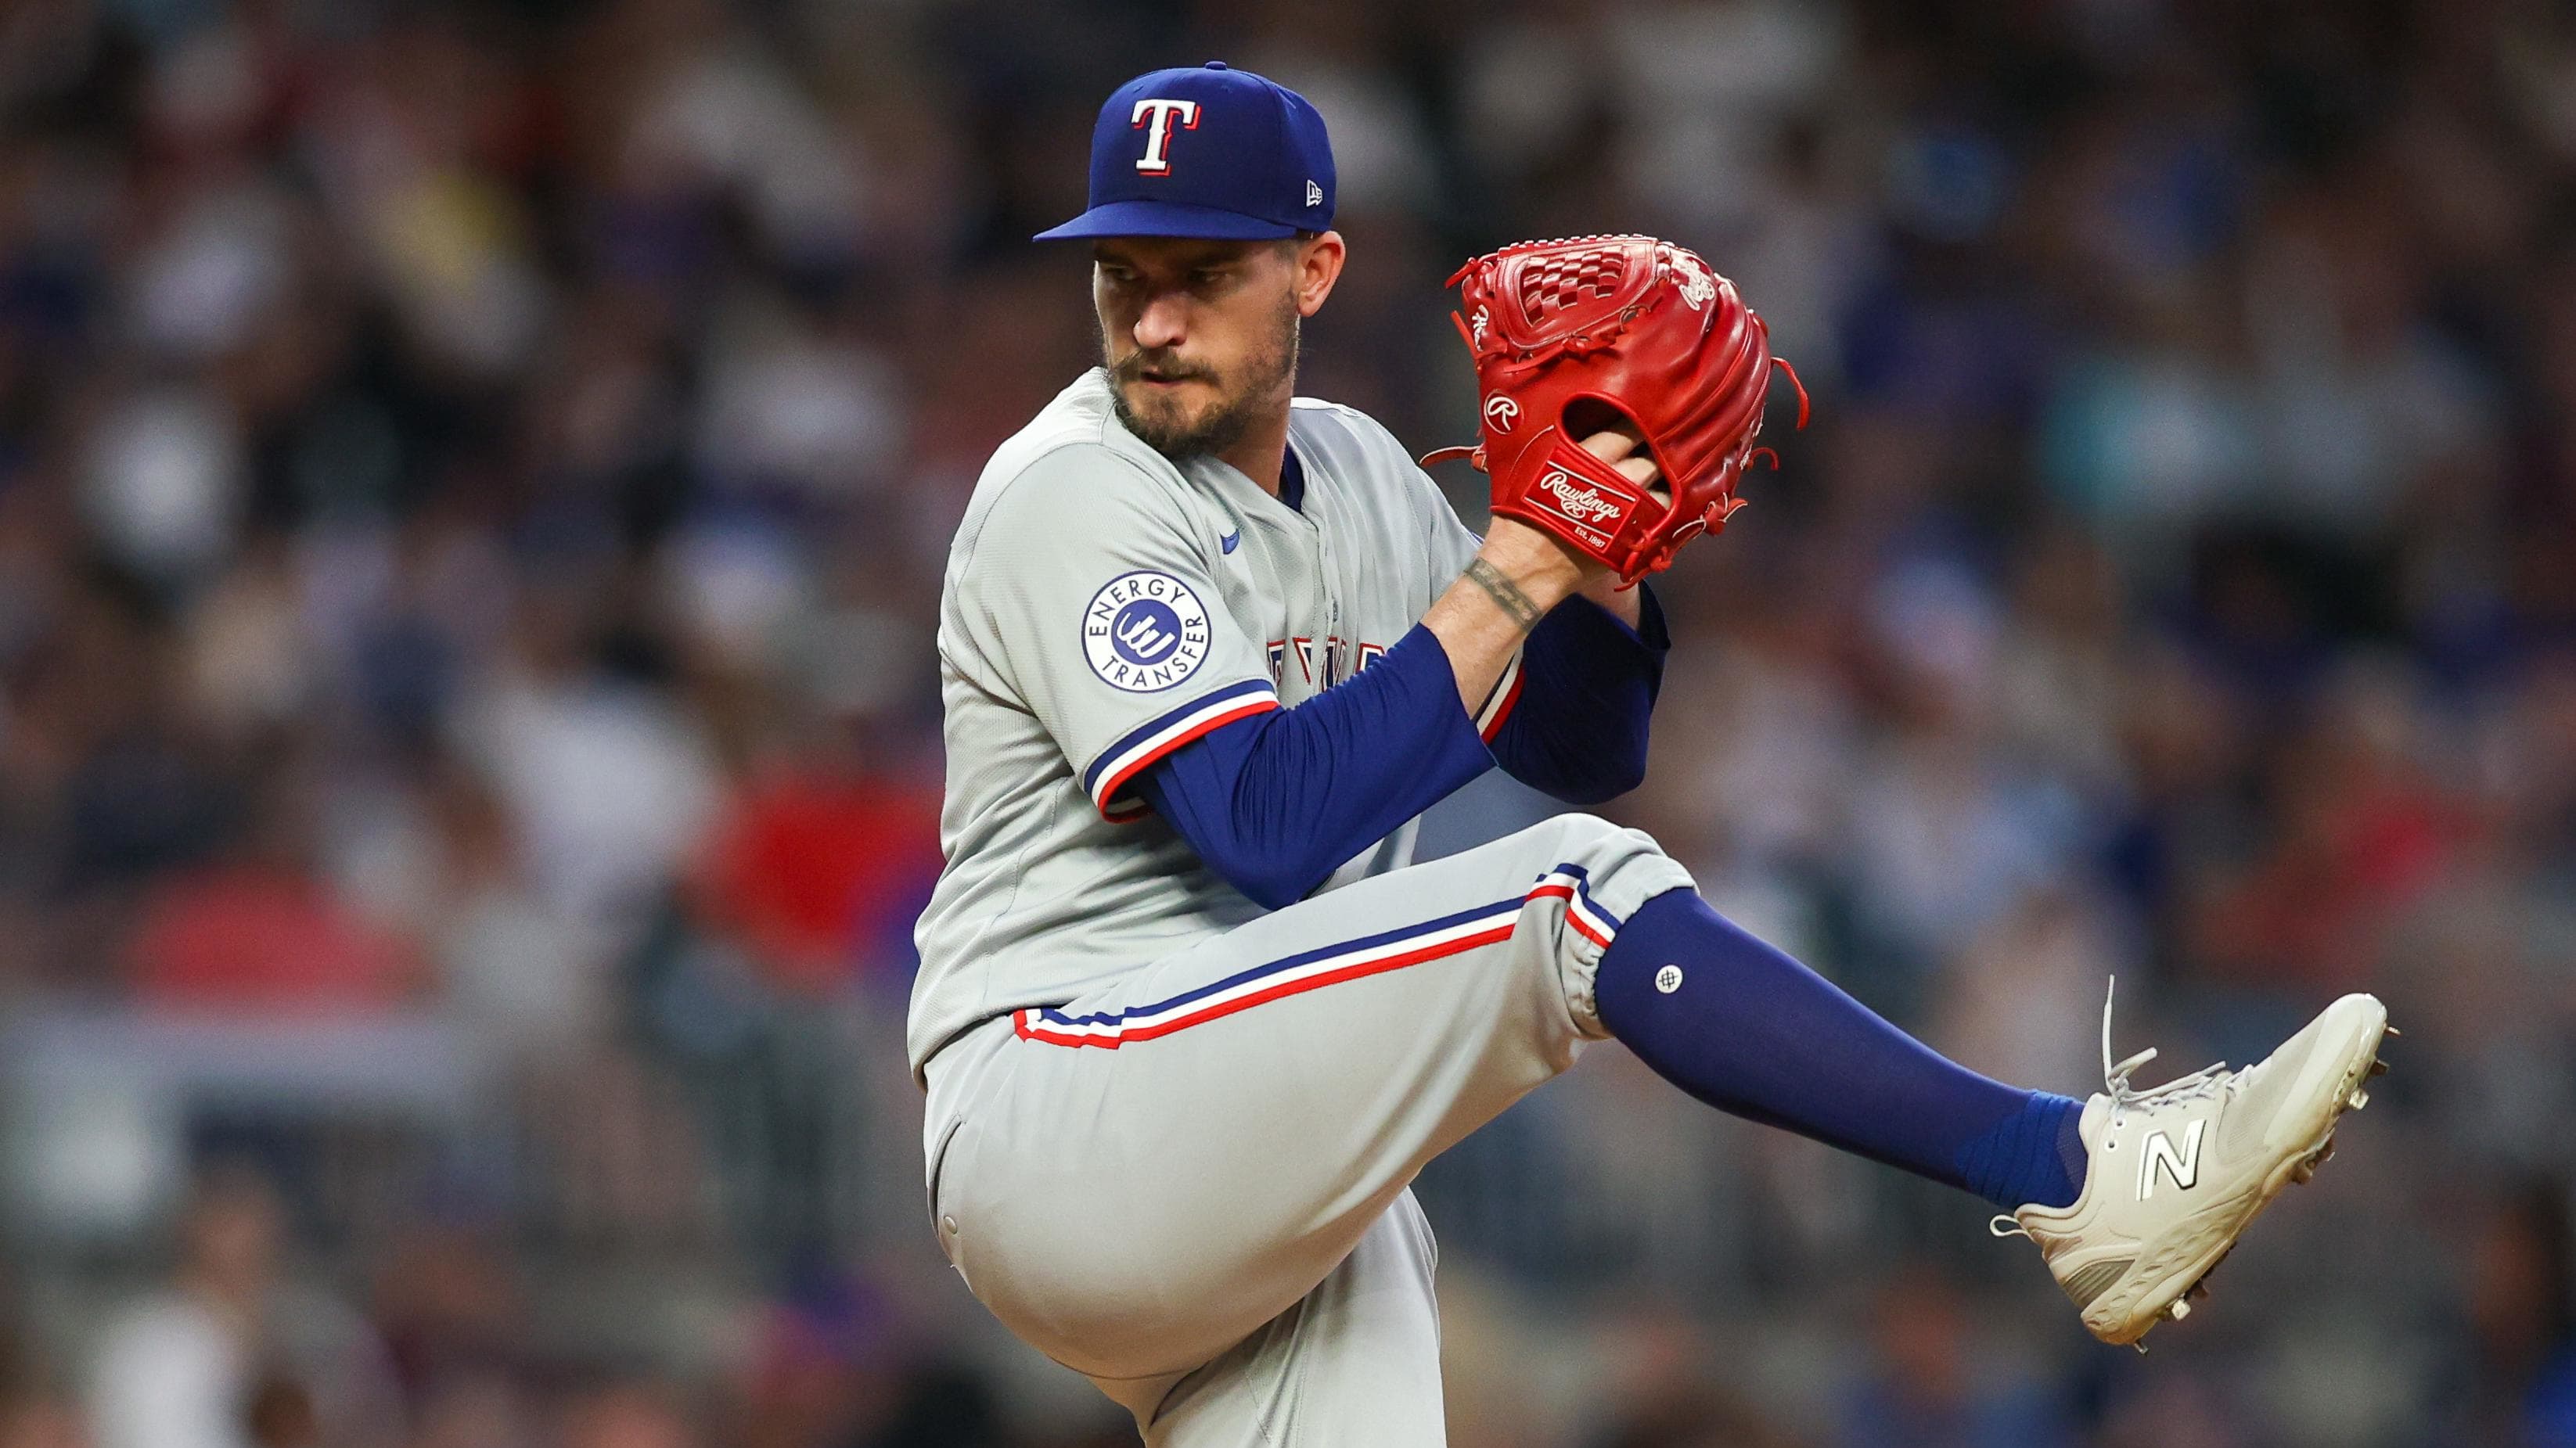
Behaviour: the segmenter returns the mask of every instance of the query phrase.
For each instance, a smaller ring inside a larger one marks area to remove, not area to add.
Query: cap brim
[[[1146,236],[1238,240],[1266,240],[1293,237],[1300,228],[1233,211],[1175,202],[1134,200],[1102,204],[1059,226],[1036,234],[1034,240],[1076,239],[1127,236]]]

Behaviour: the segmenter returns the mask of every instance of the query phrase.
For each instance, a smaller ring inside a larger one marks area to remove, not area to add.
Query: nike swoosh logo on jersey
[[[1235,551],[1241,536],[1240,529],[1220,537],[1222,553],[1229,555]]]

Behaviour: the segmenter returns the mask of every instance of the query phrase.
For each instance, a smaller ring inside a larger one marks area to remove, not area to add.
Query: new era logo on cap
[[[1039,235],[1039,239],[1135,236],[1272,239],[1328,228],[1333,214],[1334,166],[1323,119],[1301,95],[1259,75],[1212,62],[1204,66],[1150,72],[1121,87],[1101,110],[1093,136],[1088,208],[1083,215]]]

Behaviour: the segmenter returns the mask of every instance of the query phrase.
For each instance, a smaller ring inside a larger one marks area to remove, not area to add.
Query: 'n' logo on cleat
[[[2142,1200],[2152,1197],[2159,1170],[2168,1175],[2177,1189],[2188,1190],[2196,1184],[2198,1160],[2206,1120],[2195,1120],[2189,1126],[2182,1149],[2177,1153],[2169,1136],[2161,1130],[2151,1134],[2145,1144],[2137,1196]]]

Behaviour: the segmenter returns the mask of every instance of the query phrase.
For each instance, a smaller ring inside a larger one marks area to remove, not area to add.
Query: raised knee
[[[1584,927],[1577,930],[1596,945],[1605,946],[1619,919],[1654,895],[1694,886],[1691,875],[1646,833],[1579,811],[1555,817],[1538,828],[1553,832],[1540,853],[1547,861],[1541,892],[1565,893],[1580,906],[1572,914]]]
[[[1559,852],[1564,860],[1591,868],[1643,857],[1668,859],[1660,845],[1646,832],[1613,823],[1598,816],[1578,811],[1556,816],[1541,828],[1553,828],[1558,834]]]

